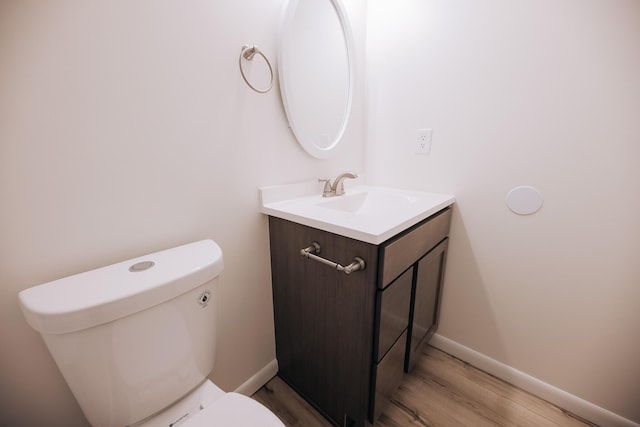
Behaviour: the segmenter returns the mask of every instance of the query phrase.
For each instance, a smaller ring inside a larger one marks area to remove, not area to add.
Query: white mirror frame
[[[296,112],[292,111],[291,98],[291,89],[287,83],[286,58],[286,41],[295,36],[292,32],[294,26],[292,23],[296,16],[297,7],[301,0],[289,0],[285,2],[281,24],[278,58],[278,74],[281,96],[287,118],[289,122],[289,126],[302,148],[310,155],[319,159],[326,159],[333,155],[345,132],[351,111],[354,86],[355,65],[353,36],[346,11],[340,0],[327,0],[335,9],[341,24],[345,43],[348,65],[348,90],[345,109],[342,116],[342,121],[336,135],[329,138],[331,142],[326,147],[322,147],[316,144],[314,137],[308,130],[296,123]]]

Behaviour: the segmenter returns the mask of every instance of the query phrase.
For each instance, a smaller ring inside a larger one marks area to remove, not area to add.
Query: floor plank
[[[376,423],[375,427],[465,427],[469,426],[480,427],[510,426],[519,427],[578,427],[597,426],[480,370],[433,347],[427,346],[411,374],[406,375],[399,389]],[[277,376],[252,396],[279,416],[287,427],[331,427],[330,423],[325,419]]]
[[[331,427],[332,425],[310,405],[286,384],[283,380],[276,376],[251,397],[263,404],[278,416],[287,427]]]

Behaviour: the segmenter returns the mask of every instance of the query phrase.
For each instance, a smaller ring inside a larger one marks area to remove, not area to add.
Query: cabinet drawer
[[[410,268],[393,282],[393,283],[383,290],[378,290],[379,306],[379,311],[376,323],[378,326],[378,342],[374,349],[374,361],[378,361],[386,354],[389,349],[398,338],[408,327],[411,295],[413,274],[414,269]]]
[[[422,256],[448,235],[451,219],[451,208],[446,208],[423,222],[391,242],[381,248],[381,258],[382,262],[381,275],[379,283],[379,287],[384,288],[403,271],[413,264]]]
[[[405,331],[392,347],[391,349],[379,363],[374,365],[374,386],[373,399],[371,403],[370,414],[372,424],[378,418],[403,380],[404,369],[404,363],[407,333]]]

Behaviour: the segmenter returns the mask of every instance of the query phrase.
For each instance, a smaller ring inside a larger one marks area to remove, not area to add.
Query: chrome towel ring
[[[241,53],[239,59],[239,66],[242,76],[244,80],[250,88],[256,92],[261,93],[266,93],[270,91],[273,85],[274,73],[271,65],[269,61],[262,51],[260,51],[258,47],[254,45],[255,46],[244,45],[241,50]],[[259,89],[253,86],[248,80],[244,72],[243,67],[243,58],[249,61],[253,60],[253,59],[256,54],[260,55],[264,60],[269,68],[270,76],[270,82],[269,86],[265,89]]]

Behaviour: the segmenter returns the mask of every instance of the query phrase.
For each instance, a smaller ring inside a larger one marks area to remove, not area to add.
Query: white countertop
[[[315,181],[295,184],[265,187],[259,188],[261,212],[276,217],[365,242],[377,245],[454,203],[456,198],[452,195],[405,190],[365,185],[358,185],[347,187],[344,196],[322,197],[322,186]]]

